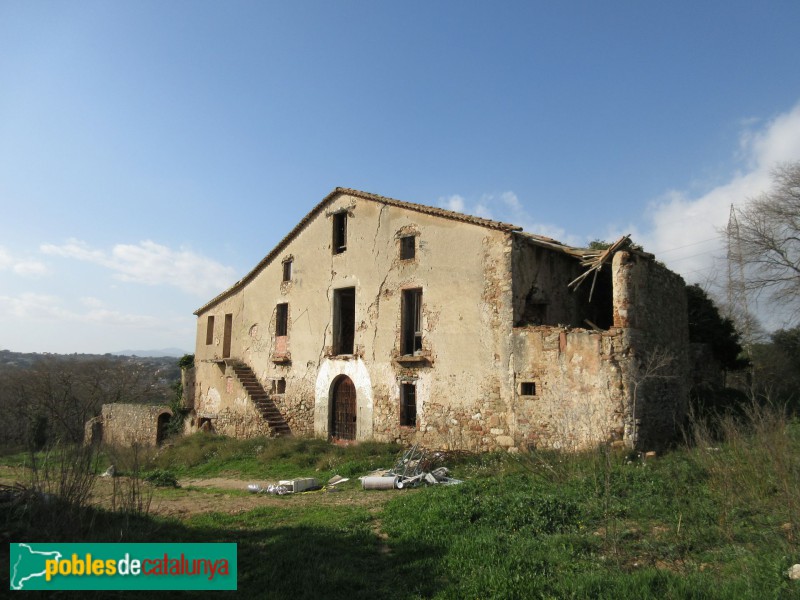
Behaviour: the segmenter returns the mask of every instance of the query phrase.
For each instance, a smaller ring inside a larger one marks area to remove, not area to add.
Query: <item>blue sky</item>
[[[0,347],[20,351],[90,352],[173,347],[193,350],[195,309],[251,269],[311,207],[338,185],[509,221],[575,244],[629,233],[689,280],[711,284],[723,254],[717,228],[725,225],[729,207],[765,190],[775,162],[800,160],[800,2],[786,2],[306,2],[177,1],[51,2],[3,0],[0,4]]]

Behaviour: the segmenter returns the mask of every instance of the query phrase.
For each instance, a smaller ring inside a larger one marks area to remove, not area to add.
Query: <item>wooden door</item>
[[[356,436],[356,392],[352,380],[345,376],[342,376],[333,383],[331,437],[346,440],[354,440]]]

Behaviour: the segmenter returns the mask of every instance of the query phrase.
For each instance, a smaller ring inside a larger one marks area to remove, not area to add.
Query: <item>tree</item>
[[[689,335],[690,342],[708,344],[714,357],[719,363],[720,367],[726,371],[733,371],[741,369],[747,366],[747,360],[741,357],[742,351],[739,334],[730,318],[723,318],[714,302],[700,286],[695,284],[686,286],[688,315]]]
[[[749,201],[743,208],[738,210],[738,244],[746,270],[746,288],[757,293],[766,293],[769,299],[789,309],[791,318],[796,322],[800,317],[800,162],[782,164],[773,171],[773,185],[771,190]]]

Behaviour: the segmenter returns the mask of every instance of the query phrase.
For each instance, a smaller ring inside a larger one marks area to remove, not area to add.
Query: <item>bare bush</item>
[[[747,267],[745,284],[746,288],[757,293],[765,292],[772,301],[788,308],[794,321],[800,320],[800,161],[779,166],[773,173],[773,186],[771,190],[752,200],[738,211],[738,234],[737,238],[743,261]]]

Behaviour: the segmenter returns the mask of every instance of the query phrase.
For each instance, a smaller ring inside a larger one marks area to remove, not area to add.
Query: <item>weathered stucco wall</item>
[[[161,434],[167,421],[172,415],[172,411],[166,406],[115,403],[102,405],[100,416],[86,423],[86,442],[102,442],[110,445],[127,446],[139,445],[144,446],[154,446],[161,442]]]
[[[684,375],[688,337],[683,280],[640,253],[620,252],[601,270],[591,303],[589,280],[575,293],[566,285],[582,271],[577,259],[504,229],[428,214],[342,192],[304,219],[298,231],[240,285],[198,313],[193,425],[240,437],[269,435],[270,427],[233,371],[235,360],[248,364],[296,435],[330,436],[332,421],[332,392],[344,377],[350,378],[355,399],[353,438],[422,443],[426,447],[486,450],[548,446],[575,449],[611,439],[631,444],[662,440],[672,434],[685,404]],[[403,350],[403,297],[411,290],[421,290],[421,347],[410,355]],[[336,354],[337,300],[345,289],[354,289],[353,352]],[[660,350],[676,356],[660,377],[641,378],[641,364]],[[415,386],[416,424],[401,426],[401,394],[405,385]],[[333,253],[335,215],[346,215],[346,251]],[[401,238],[414,237],[415,257],[401,258]],[[284,307],[287,315],[285,336],[278,322]],[[225,351],[225,338],[230,337],[230,352]]]
[[[514,329],[514,351],[518,385],[514,414],[516,418],[516,439],[527,447],[543,447],[572,450],[582,449],[597,443],[622,438],[624,433],[625,402],[624,367],[619,361],[624,361],[627,349],[620,331],[598,332],[589,330],[539,326]],[[535,395],[522,395],[521,382],[532,382],[535,386]]]
[[[286,392],[273,395],[295,434],[327,435],[330,427],[331,385],[338,375],[347,374],[355,384],[357,401],[356,439],[411,440],[440,445],[440,403],[452,411],[472,415],[482,411],[505,413],[512,394],[503,372],[508,370],[511,315],[510,239],[507,233],[344,195],[340,196],[308,222],[277,259],[264,267],[249,284],[198,316],[195,407],[197,419],[209,419],[214,430],[231,435],[250,436],[267,434],[268,429],[223,358],[225,314],[232,315],[230,359],[240,359],[250,366],[265,390],[271,391],[283,378]],[[415,361],[398,361],[401,355],[402,290],[422,289],[422,349]],[[355,330],[353,355],[333,355],[334,291],[351,287],[355,289]],[[400,427],[400,383],[416,384],[417,424],[414,428]],[[332,254],[332,214],[347,211],[347,250],[339,254]],[[288,329],[284,347],[277,348],[276,305],[288,303]],[[489,434],[459,432],[459,437],[474,447],[496,447]],[[410,234],[416,237],[416,256],[410,260],[400,259],[400,237]],[[283,259],[292,258],[291,281],[283,282]],[[214,331],[207,345],[208,316],[214,316]],[[289,359],[278,360],[278,350]]]

